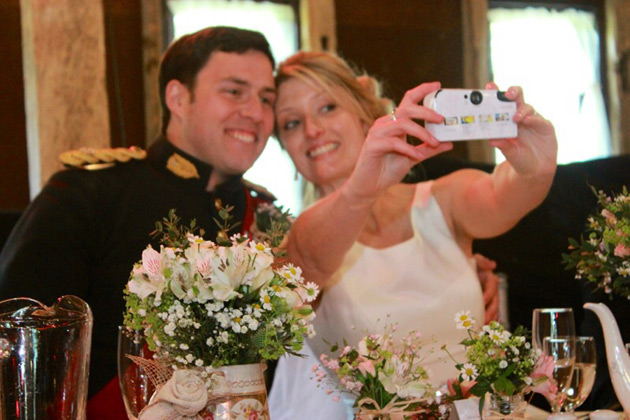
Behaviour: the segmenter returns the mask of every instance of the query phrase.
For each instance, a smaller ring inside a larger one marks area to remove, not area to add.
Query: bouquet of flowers
[[[568,270],[569,269],[576,268],[576,279],[584,278],[601,289],[612,298],[613,293],[630,300],[630,197],[625,186],[621,194],[614,196],[608,196],[602,191],[596,192],[598,203],[598,213],[593,215],[588,218],[587,228],[588,236],[580,241],[570,238],[569,244],[570,253],[562,256]]]
[[[211,388],[210,374],[222,366],[251,364],[278,358],[286,353],[295,354],[301,349],[305,337],[314,333],[310,322],[314,316],[310,303],[317,297],[318,289],[314,283],[306,283],[302,277],[300,268],[289,264],[278,266],[274,263],[274,255],[269,243],[253,241],[238,234],[228,239],[220,233],[216,243],[204,239],[194,233],[195,222],[187,228],[179,226],[179,219],[172,210],[168,217],[157,224],[156,235],[163,237],[159,251],[149,246],[143,251],[141,261],[135,264],[125,291],[126,309],[124,324],[129,328],[142,331],[150,350],[155,352],[155,358],[161,366],[167,365],[174,371],[188,370],[194,373],[192,379],[207,378],[206,387]],[[229,209],[219,215],[225,220],[229,220]],[[203,372],[200,376],[193,372]]]
[[[197,366],[218,366],[258,362],[263,359],[276,359],[286,353],[294,353],[301,349],[304,337],[312,332],[310,321],[313,311],[309,303],[317,297],[318,289],[314,283],[305,283],[300,268],[289,264],[279,267],[274,267],[274,257],[268,245],[236,235],[228,242],[218,245],[192,233],[193,227],[185,230],[177,226],[178,219],[172,214],[163,222],[167,230],[162,232],[167,244],[156,250],[149,245],[143,252],[141,261],[135,264],[125,291],[127,310],[124,323],[131,328],[144,331],[149,348],[180,367]]]
[[[436,399],[427,372],[421,365],[423,358],[423,340],[420,332],[412,331],[399,343],[392,337],[397,325],[387,325],[383,334],[371,334],[364,336],[355,349],[345,343],[342,349],[337,345],[331,345],[331,353],[339,353],[335,358],[322,353],[320,357],[323,366],[336,375],[338,381],[330,380],[327,371],[316,365],[313,369],[316,380],[321,383],[327,382],[337,387],[337,392],[346,392],[356,397],[355,405],[359,411],[359,419],[363,415],[401,414],[415,418],[443,418],[446,414],[446,406]],[[329,388],[326,393],[335,394],[335,390]],[[333,397],[337,402],[340,396],[334,395]]]
[[[467,392],[480,398],[480,411],[484,404],[486,392],[496,396],[507,397],[521,393],[538,392],[544,395],[555,392],[552,376],[554,366],[552,357],[541,355],[540,350],[533,350],[530,343],[527,339],[528,332],[526,328],[520,326],[516,328],[513,334],[506,330],[500,323],[493,321],[478,330],[474,328],[476,321],[469,316],[469,311],[461,311],[454,316],[458,329],[466,329],[469,337],[461,342],[466,348],[466,363],[456,363],[456,367],[460,372],[458,381],[451,386],[456,398],[465,398]]]

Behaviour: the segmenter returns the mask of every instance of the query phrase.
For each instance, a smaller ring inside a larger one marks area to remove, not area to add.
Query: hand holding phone
[[[440,124],[425,122],[425,127],[438,141],[459,141],[500,138],[515,138],[518,134],[517,124],[513,122],[513,117],[516,111],[516,104],[505,97],[505,93],[497,90],[446,89],[440,89],[426,95],[423,100],[423,105],[444,116],[444,121]]]

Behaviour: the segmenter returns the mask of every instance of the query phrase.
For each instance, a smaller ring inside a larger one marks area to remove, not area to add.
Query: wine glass
[[[562,408],[568,412],[572,412],[578,407],[582,405],[590,393],[594,383],[596,371],[596,351],[595,342],[593,337],[576,337],[575,342],[575,364],[571,382],[567,392],[567,396]]]
[[[155,390],[155,388],[144,368],[133,362],[129,355],[134,356],[141,357],[145,359],[152,359],[152,354],[148,348],[141,332],[133,330],[123,326],[119,326],[118,341],[118,370],[119,384],[124,402],[125,408],[129,419],[137,419],[139,413],[148,403]]]
[[[572,308],[539,308],[533,310],[532,327],[532,345],[535,350],[542,350],[542,342],[545,337],[554,337],[563,336],[568,337],[575,336],[575,322]]]
[[[567,392],[571,384],[572,377],[575,363],[575,337],[559,336],[561,337],[544,337],[542,344],[542,349],[544,354],[553,358],[554,364],[553,378],[556,382],[557,388],[556,394],[548,396],[547,399],[551,407],[553,413],[559,413],[567,396]]]

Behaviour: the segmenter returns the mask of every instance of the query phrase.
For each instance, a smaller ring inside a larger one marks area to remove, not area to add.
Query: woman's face
[[[349,176],[354,168],[362,147],[368,127],[362,123],[353,108],[347,94],[340,89],[335,93],[341,101],[336,101],[322,89],[315,88],[297,79],[291,79],[280,85],[276,103],[276,118],[280,140],[288,152],[298,170],[304,177],[326,193],[338,188]]]

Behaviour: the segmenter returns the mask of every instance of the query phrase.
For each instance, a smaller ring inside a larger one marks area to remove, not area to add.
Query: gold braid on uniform
[[[99,169],[112,166],[117,162],[127,162],[133,159],[138,161],[146,158],[146,150],[133,146],[129,148],[118,147],[120,148],[106,148],[100,149],[84,148],[63,152],[59,157],[60,161],[66,166],[87,169]]]

